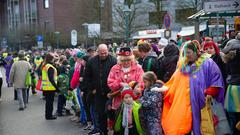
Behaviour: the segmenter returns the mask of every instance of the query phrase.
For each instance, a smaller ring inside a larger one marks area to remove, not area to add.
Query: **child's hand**
[[[162,92],[164,92],[168,90],[168,87],[164,86],[160,87],[162,88],[155,87],[151,89],[151,91]]]
[[[123,82],[122,82],[119,84],[123,87],[128,86],[128,84]]]

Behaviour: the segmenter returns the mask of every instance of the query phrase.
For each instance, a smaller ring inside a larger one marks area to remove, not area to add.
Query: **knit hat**
[[[76,55],[77,58],[81,58],[86,55],[85,54],[85,53],[80,51],[80,53],[79,51]]]
[[[120,49],[118,53],[119,56],[128,56],[132,55],[132,51],[131,48],[127,47],[124,47],[120,48]]]
[[[164,38],[162,38],[160,39],[158,44],[163,46],[167,46],[168,44],[168,40]]]
[[[216,54],[218,54],[219,56],[220,52],[220,51],[218,47],[213,41],[208,41],[210,42],[205,42],[203,46],[204,51],[205,49],[212,46],[213,47],[214,47]]]
[[[122,90],[121,95],[122,100],[126,94],[129,94],[134,100],[135,97],[132,89],[130,88],[126,88]]]

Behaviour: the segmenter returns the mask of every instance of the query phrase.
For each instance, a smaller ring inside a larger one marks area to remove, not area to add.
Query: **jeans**
[[[19,107],[22,108],[26,108],[27,100],[27,90],[24,88],[18,88],[17,90],[16,88],[19,103]]]

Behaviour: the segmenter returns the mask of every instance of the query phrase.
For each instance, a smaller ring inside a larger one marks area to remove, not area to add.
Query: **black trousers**
[[[2,94],[1,93],[2,89],[2,85],[3,81],[1,77],[0,80],[0,99]]]
[[[94,104],[95,109],[96,125],[97,129],[99,129],[102,133],[104,135],[108,135],[107,124],[107,114],[106,110],[105,106],[106,108],[107,97],[100,95],[96,95],[95,98],[95,106]]]
[[[55,91],[45,91],[46,100],[45,109],[45,118],[49,118],[52,117],[53,109],[53,105],[54,99]]]
[[[90,102],[87,101],[87,94],[88,93],[84,92],[82,99],[85,109],[87,120],[87,122],[91,122],[92,121],[91,117],[90,108],[90,104],[91,106]]]

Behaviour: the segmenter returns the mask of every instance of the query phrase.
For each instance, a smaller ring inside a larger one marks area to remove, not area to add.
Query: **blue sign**
[[[37,41],[43,41],[43,36],[41,35],[37,35]]]
[[[171,24],[171,19],[169,14],[167,12],[164,16],[164,25],[167,30],[170,26]]]

